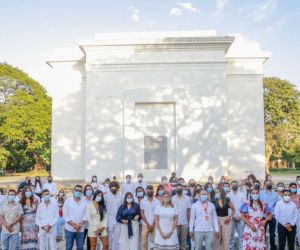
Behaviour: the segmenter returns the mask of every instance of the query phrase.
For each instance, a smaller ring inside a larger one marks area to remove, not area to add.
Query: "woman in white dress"
[[[176,227],[178,219],[178,213],[176,207],[172,203],[171,199],[171,195],[168,191],[164,191],[161,202],[161,206],[157,206],[155,212],[155,221],[156,231],[154,243],[154,250],[176,250],[180,249],[178,239]]]
[[[92,250],[96,250],[97,248],[97,238],[100,238],[102,245],[102,249],[104,250],[108,250],[108,242],[107,223],[108,217],[104,199],[103,194],[103,192],[99,190],[96,190],[93,196],[93,202],[92,202],[87,206],[86,211],[86,218],[88,222],[88,235],[90,242],[90,249]]]

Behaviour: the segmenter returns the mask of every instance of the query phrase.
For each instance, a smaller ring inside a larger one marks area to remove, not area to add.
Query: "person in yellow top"
[[[97,248],[97,238],[101,238],[100,239],[102,243],[102,249],[104,250],[108,250],[109,248],[108,240],[107,225],[107,218],[108,220],[107,212],[105,204],[103,192],[99,190],[96,190],[93,196],[93,202],[92,202],[87,206],[86,210],[86,214],[85,216],[88,222],[88,236],[90,240],[90,249],[92,250],[96,250]]]

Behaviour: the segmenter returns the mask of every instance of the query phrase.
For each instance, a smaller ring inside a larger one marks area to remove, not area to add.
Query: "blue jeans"
[[[65,230],[66,244],[66,250],[72,250],[73,248],[74,240],[76,240],[76,249],[79,250],[83,250],[84,238],[84,232],[71,232],[67,230]]]
[[[208,250],[212,250],[213,248],[214,233],[213,231],[209,232],[200,232],[196,231],[194,232],[195,240],[195,250],[201,250],[203,246],[203,242],[205,242],[205,249]]]
[[[18,250],[19,248],[19,233],[13,234],[9,234],[2,232],[1,231],[1,236],[2,250],[9,250],[10,248],[9,244],[11,239],[11,244],[12,250]]]

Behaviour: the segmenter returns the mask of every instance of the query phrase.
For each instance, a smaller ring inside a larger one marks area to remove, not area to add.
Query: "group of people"
[[[14,249],[58,249],[57,242],[65,238],[66,242],[66,250],[71,250],[76,241],[76,250],[82,250],[86,244],[87,249],[95,250],[99,242],[103,250],[146,250],[150,249],[161,250],[189,249],[196,250],[205,249],[225,250],[229,249],[262,250],[269,248],[283,250],[287,244],[289,249],[293,250],[296,242],[300,240],[300,176],[296,177],[296,182],[287,184],[277,183],[276,187],[268,175],[262,184],[254,175],[250,175],[240,183],[236,180],[230,181],[223,176],[217,184],[213,177],[209,177],[207,183],[202,185],[193,179],[186,181],[182,178],[178,178],[174,172],[170,178],[163,176],[159,185],[155,186],[147,184],[142,173],[139,173],[136,183],[132,181],[132,176],[127,175],[125,182],[121,186],[115,177],[111,180],[107,178],[103,183],[99,183],[96,176],[92,177],[91,183],[84,185],[76,185],[68,197],[63,189],[57,192],[57,186],[52,177],[48,177],[47,183],[42,183],[40,177],[36,177],[33,184],[28,176],[19,186],[17,191],[12,189],[8,190],[6,195],[0,195],[0,206],[1,242],[3,250]],[[269,233],[269,244],[266,239],[267,229]]]

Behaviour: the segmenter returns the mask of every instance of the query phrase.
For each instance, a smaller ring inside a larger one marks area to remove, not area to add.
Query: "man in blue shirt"
[[[275,244],[275,236],[276,224],[276,220],[274,214],[274,209],[277,202],[279,200],[278,193],[272,190],[272,184],[271,180],[265,180],[264,183],[265,189],[261,191],[260,196],[260,200],[263,202],[267,203],[268,205],[272,210],[272,220],[268,222],[265,226],[265,230],[267,230],[267,226],[269,226],[270,244],[271,248],[269,249],[273,250],[276,250],[277,248]]]

